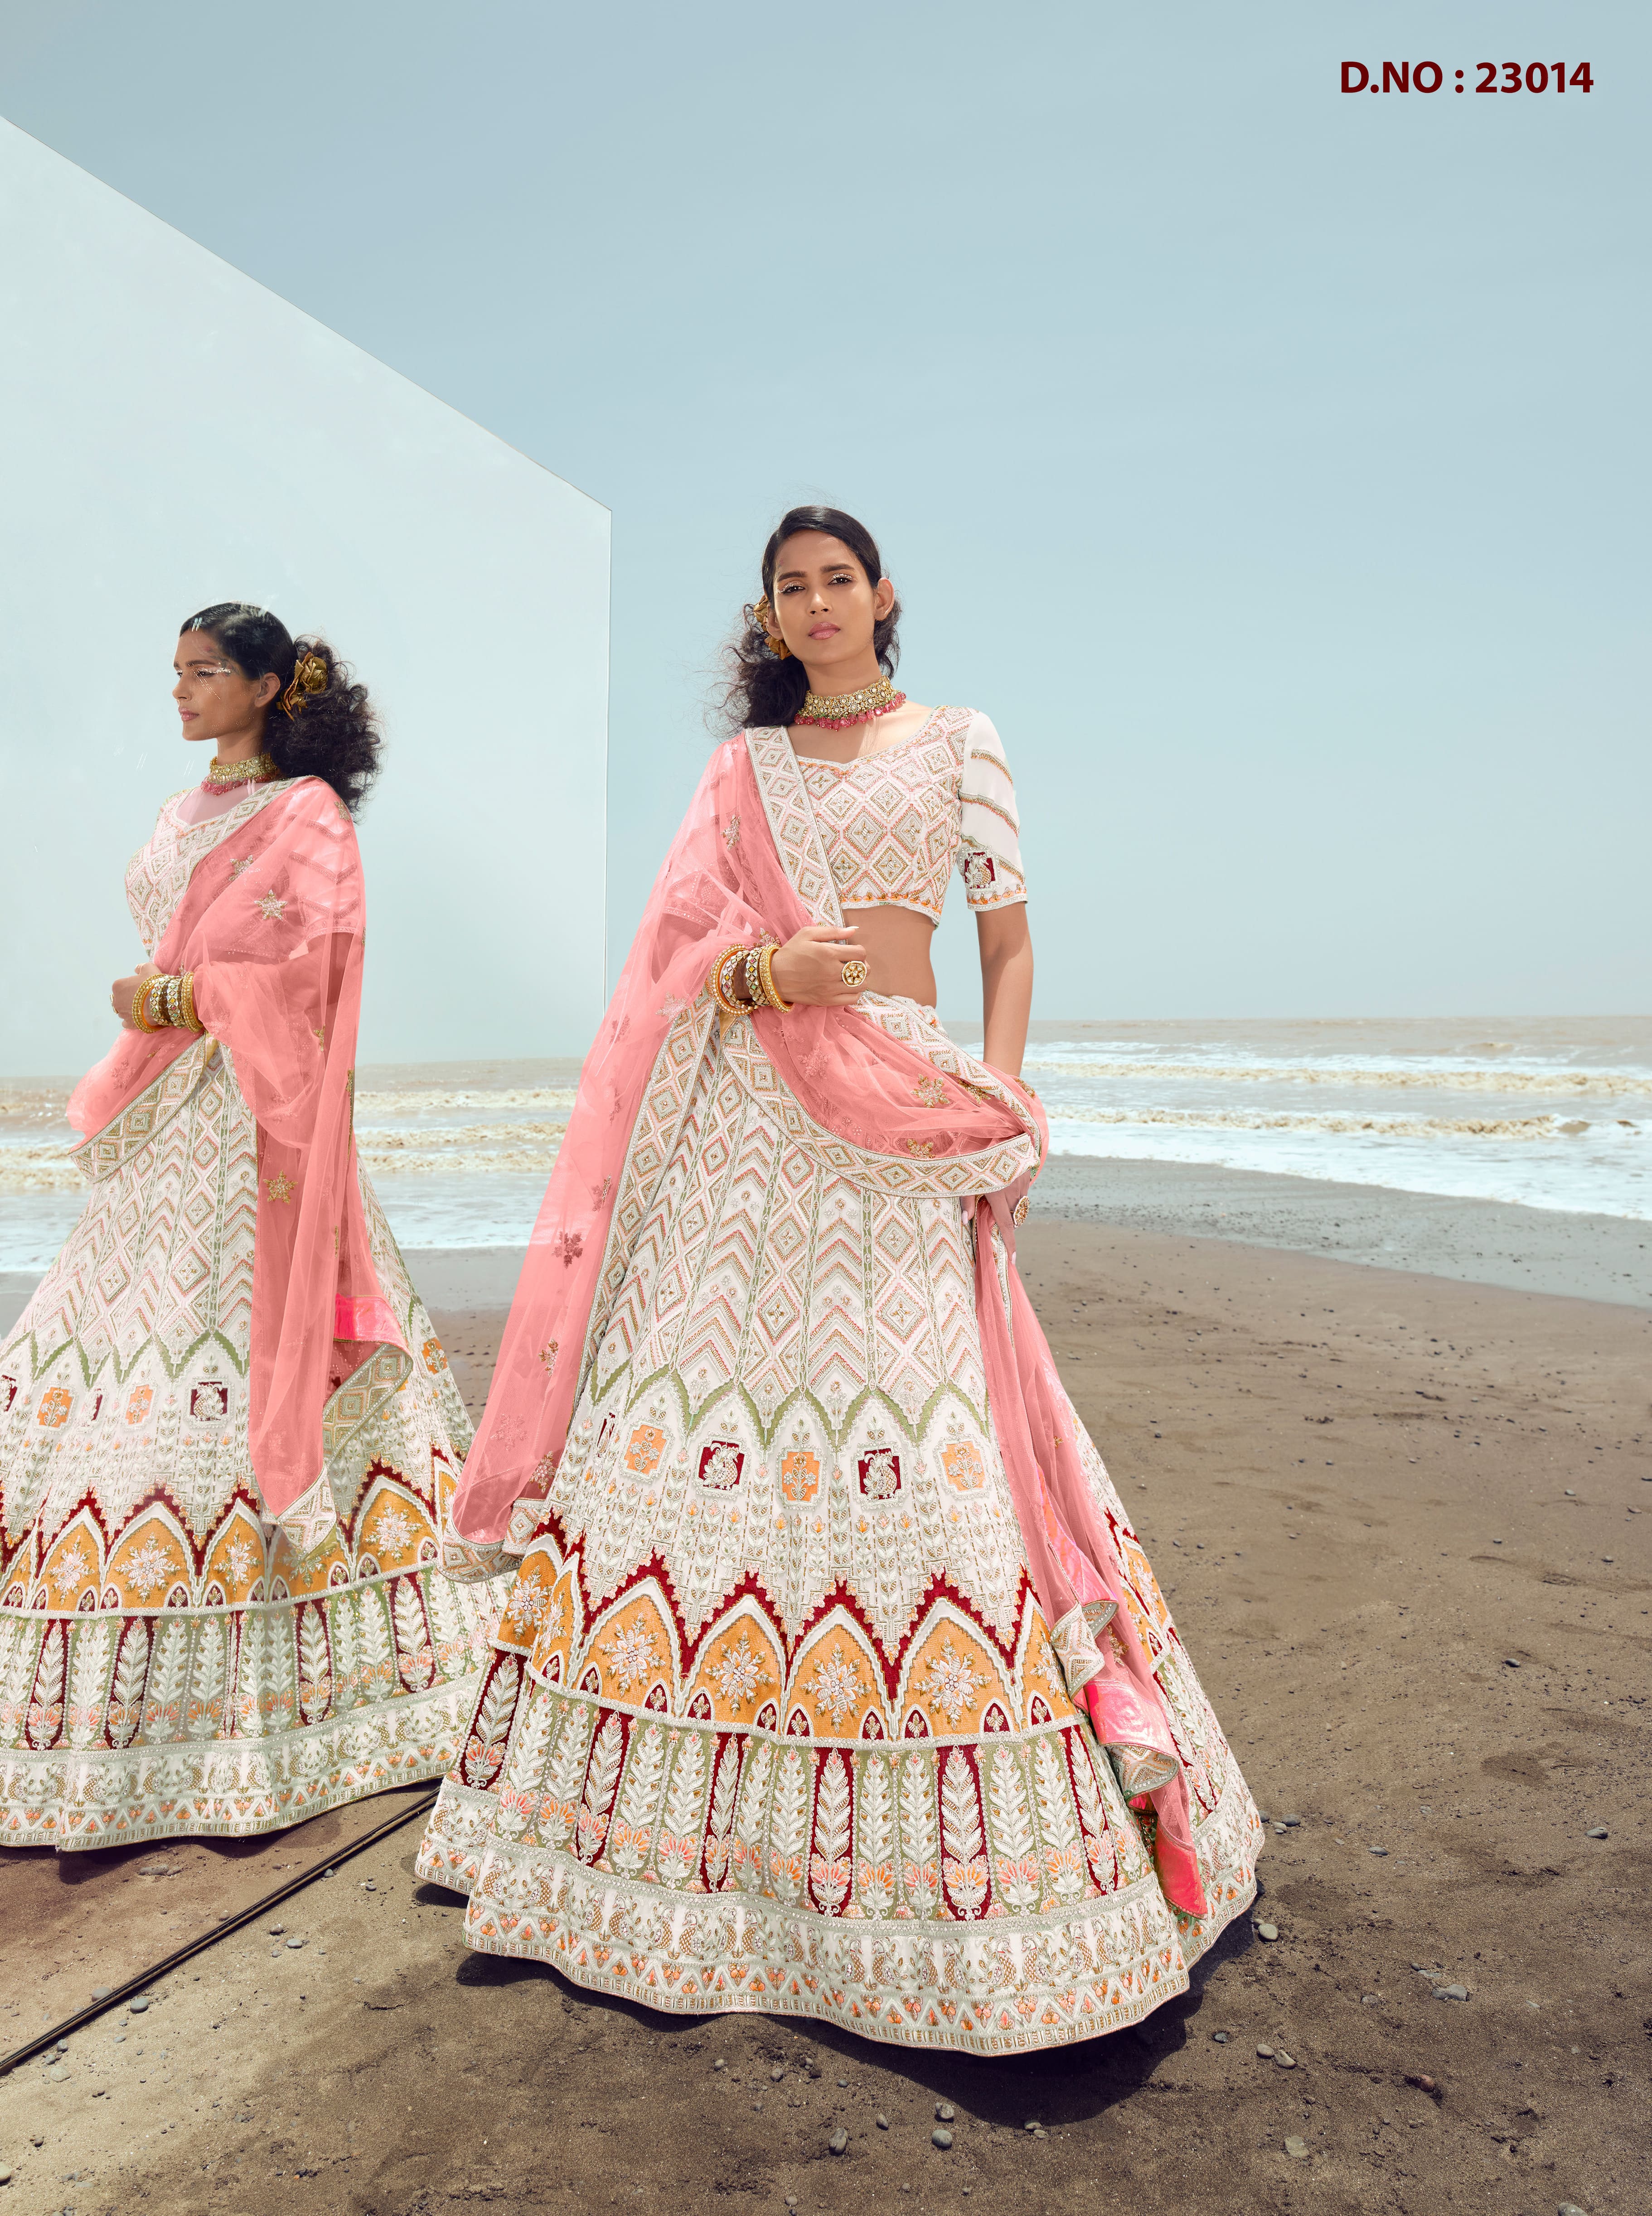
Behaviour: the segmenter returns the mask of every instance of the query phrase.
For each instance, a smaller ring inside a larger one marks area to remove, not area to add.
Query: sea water
[[[1032,1029],[1025,1071],[1049,1112],[1053,1148],[1064,1154],[1209,1165],[1645,1219],[1652,1216],[1652,1018],[1236,1021],[1038,1022]],[[575,1096],[576,1063],[496,1061],[361,1070],[355,1104],[358,1146],[399,1241],[407,1249],[522,1245],[529,1235]],[[75,1136],[63,1120],[68,1080],[0,1085],[0,1270],[38,1271],[46,1266],[83,1207],[86,1188],[65,1152]]]

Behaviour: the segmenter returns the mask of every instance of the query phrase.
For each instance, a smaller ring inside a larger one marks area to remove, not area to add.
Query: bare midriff
[[[892,905],[849,908],[843,911],[844,927],[854,930],[864,947],[870,973],[866,990],[912,999],[925,1006],[934,1006],[936,989],[929,951],[934,926],[928,917],[915,910]]]

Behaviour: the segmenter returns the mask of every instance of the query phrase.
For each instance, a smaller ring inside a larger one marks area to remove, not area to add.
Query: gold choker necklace
[[[820,696],[811,691],[792,721],[835,729],[841,729],[892,712],[905,704],[907,695],[896,690],[889,680],[883,679],[856,692],[840,696]]]
[[[218,791],[247,784],[267,782],[276,779],[280,773],[274,760],[267,754],[262,753],[250,760],[227,764],[214,760],[209,765],[206,778],[202,781],[202,790]]]

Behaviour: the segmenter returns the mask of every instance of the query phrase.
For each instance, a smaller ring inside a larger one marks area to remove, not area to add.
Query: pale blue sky
[[[622,943],[705,753],[708,675],[774,515],[793,498],[831,498],[872,524],[909,605],[903,677],[915,696],[983,706],[1003,733],[1023,804],[1044,1016],[1620,1011],[1652,1006],[1646,914],[1647,151],[1652,39],[1643,6],[1042,6],[580,8],[369,0],[243,10],[177,0],[0,4],[0,113],[610,506],[613,514],[611,925]],[[1453,95],[1453,68],[1561,58],[1593,65],[1590,95]],[[1439,60],[1447,86],[1432,98],[1341,95],[1337,65],[1347,56]],[[453,730],[508,807],[512,730]],[[953,893],[942,1006],[967,1008],[970,933]],[[518,662],[525,694],[535,683],[535,637],[489,634],[440,647]],[[552,945],[558,825],[521,824],[545,863]]]

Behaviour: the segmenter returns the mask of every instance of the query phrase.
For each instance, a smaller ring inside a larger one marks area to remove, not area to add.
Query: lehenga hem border
[[[989,1995],[946,1998],[937,1977],[921,1991],[897,1977],[885,2005],[854,2001],[802,1964],[783,1970],[748,1955],[749,1971],[732,1959],[712,1975],[663,1967],[686,1961],[690,1949],[680,1926],[694,1905],[786,1912],[783,1905],[764,1896],[676,1893],[632,1887],[557,1852],[558,1869],[587,1880],[593,1896],[583,1913],[523,1917],[479,1902],[487,1868],[511,1844],[490,1833],[480,1858],[451,1837],[475,1831],[492,1815],[496,1794],[446,1779],[417,1853],[416,1877],[470,1896],[463,1937],[472,1951],[544,1963],[580,1987],[673,2016],[764,2015],[829,2022],[866,2040],[915,2050],[1001,2056],[1069,2046],[1133,2026],[1191,1987],[1190,1970],[1257,1898],[1254,1860],[1261,1827],[1245,1825],[1246,1788],[1236,1779],[1214,1816],[1200,1828],[1200,1846],[1212,1849],[1230,1828],[1239,1860],[1230,1868],[1200,1855],[1209,1911],[1197,1919],[1163,1906],[1175,1928],[1168,1944],[1144,1945],[1133,1965],[1085,1971],[1058,1992],[1052,1986],[1039,1998],[1021,1992],[1013,2004]],[[1014,1940],[995,1918],[939,1931],[934,1925],[809,1917],[823,1933],[848,1942],[911,1939],[930,1955],[936,1939],[958,1934],[1008,1950]],[[622,1891],[645,1892],[673,1931],[658,1952],[663,1975],[650,1978],[638,1957],[615,1933]],[[525,1939],[505,1927],[530,1921],[550,1930]],[[959,2029],[956,2018],[997,2016],[990,2030],[977,2022]],[[1075,1903],[1074,1921],[1099,1903]],[[629,1968],[609,1969],[606,1961],[626,1958]]]
[[[280,1831],[356,1800],[447,1774],[458,1757],[484,1673],[480,1670],[366,1714],[347,1714],[265,1741],[206,1740],[197,1745],[171,1742],[127,1750],[0,1750],[0,1843],[2,1848],[52,1847],[62,1852],[95,1850],[188,1837],[250,1837]],[[132,1780],[115,1794],[113,1812],[84,1805],[88,1785],[101,1787],[119,1769]],[[51,1792],[30,1794],[29,1782],[58,1773]],[[325,1769],[327,1778],[312,1791],[301,1771]],[[145,1790],[144,1770],[156,1781],[154,1790]],[[192,1767],[198,1772],[194,1781],[177,1773]]]

